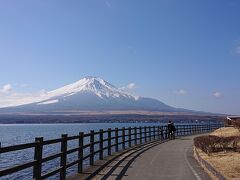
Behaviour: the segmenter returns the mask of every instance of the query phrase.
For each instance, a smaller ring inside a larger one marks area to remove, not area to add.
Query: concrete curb
[[[206,169],[216,178],[220,180],[226,180],[226,178],[218,171],[209,163],[202,158],[201,157],[196,149],[195,145],[194,147],[194,152],[196,160],[201,164],[199,165],[202,165],[204,169]]]

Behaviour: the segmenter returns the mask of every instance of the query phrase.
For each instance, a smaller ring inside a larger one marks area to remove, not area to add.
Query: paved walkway
[[[208,180],[210,179],[193,157],[192,147],[193,141],[194,136],[190,136],[186,137],[183,137],[163,143],[156,142],[148,144],[143,147],[134,149],[126,153],[117,159],[96,175],[94,179],[115,179],[138,180],[196,180]]]
[[[152,148],[147,151],[140,156],[132,163],[131,167],[127,170],[123,179],[129,179],[144,180],[148,179],[155,180],[161,180],[159,179],[166,180],[195,180],[193,179],[201,180],[199,179],[205,180],[210,179],[208,176],[198,164],[193,157],[192,144],[194,135],[190,137],[183,137],[176,140],[170,141]]]

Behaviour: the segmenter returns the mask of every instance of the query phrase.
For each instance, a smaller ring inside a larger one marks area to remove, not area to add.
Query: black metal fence
[[[88,161],[90,165],[94,165],[95,160],[102,160],[106,156],[111,155],[112,153],[120,151],[132,146],[146,143],[155,140],[161,140],[168,139],[169,134],[167,126],[147,126],[143,127],[133,127],[125,128],[117,129],[119,128],[105,130],[101,129],[96,132],[91,130],[90,133],[86,133],[81,132],[75,136],[69,136],[64,133],[60,139],[45,140],[41,137],[35,138],[35,142],[31,143],[17,145],[5,147],[1,147],[0,143],[0,155],[4,155],[6,153],[33,148],[34,150],[34,159],[29,162],[24,163],[3,169],[0,169],[0,177],[2,177],[14,173],[18,172],[22,170],[32,168],[33,170],[33,179],[45,179],[58,174],[61,180],[66,179],[67,169],[77,164],[78,173],[82,173],[84,166],[84,161]],[[199,125],[176,125],[176,131],[175,136],[181,136],[192,135],[194,134],[208,132],[223,126],[222,124],[203,124]],[[56,159],[56,158],[60,158],[60,162],[58,166],[53,170],[49,172],[43,173],[42,170],[43,163]],[[58,153],[43,157],[43,148],[46,146],[60,143],[60,148]],[[75,160],[68,163],[67,156],[73,153],[77,153],[77,156]],[[73,140],[77,141],[78,145],[74,148],[69,148],[68,143]]]

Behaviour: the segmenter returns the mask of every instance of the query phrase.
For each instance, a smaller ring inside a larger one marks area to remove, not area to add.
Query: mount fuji
[[[72,84],[67,85],[58,89],[52,91],[46,92],[41,97],[33,98],[30,102],[19,104],[14,106],[1,108],[0,111],[2,113],[24,112],[27,113],[45,113],[60,112],[83,111],[130,111],[128,110],[135,111],[133,110],[142,111],[150,111],[173,112],[190,112],[190,110],[181,109],[172,107],[167,105],[160,101],[155,99],[135,96],[127,92],[120,88],[118,88],[104,80],[100,78],[96,77],[92,77],[88,76]]]

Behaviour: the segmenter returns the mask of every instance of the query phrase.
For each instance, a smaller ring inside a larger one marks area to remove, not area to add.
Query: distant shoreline
[[[175,115],[177,114],[169,115],[171,114],[165,115],[155,115],[133,114],[101,114],[95,115],[97,114],[91,115],[30,115],[8,114],[0,114],[0,124],[37,124],[66,123],[128,123],[145,123],[143,122],[150,123],[154,123],[158,122],[161,123],[165,123],[171,120],[177,123],[190,123],[213,122],[217,122],[225,120],[225,116],[197,115]]]

